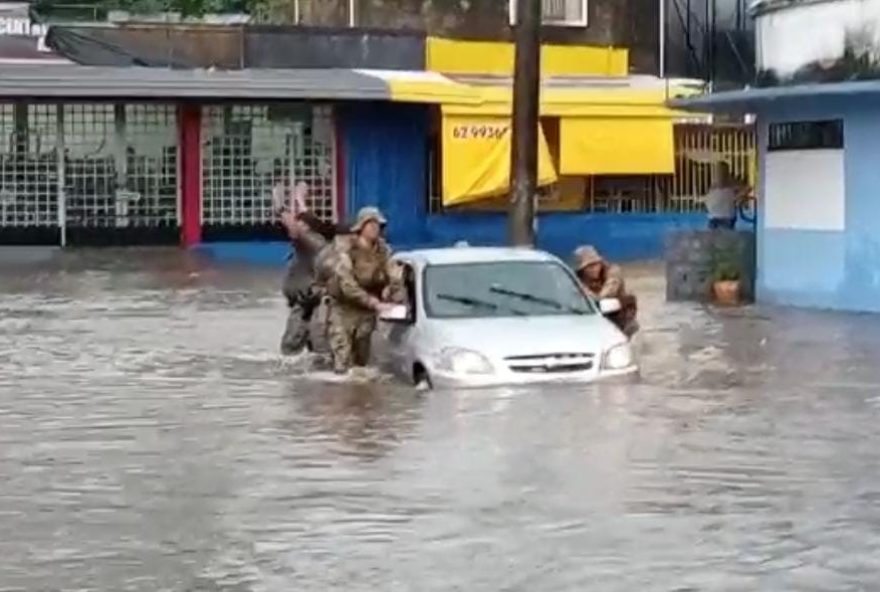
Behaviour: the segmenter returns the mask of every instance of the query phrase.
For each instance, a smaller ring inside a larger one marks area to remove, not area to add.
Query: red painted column
[[[181,201],[181,244],[185,247],[191,247],[201,242],[201,202],[202,198],[201,175],[201,108],[197,105],[181,105],[178,107],[180,174],[179,178]]]

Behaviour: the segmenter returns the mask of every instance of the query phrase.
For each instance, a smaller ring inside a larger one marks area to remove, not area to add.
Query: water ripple
[[[645,377],[642,384],[446,393],[419,392],[391,383],[344,385],[312,381],[274,354],[284,312],[276,271],[215,266],[175,251],[119,252],[68,254],[23,268],[0,269],[0,508],[0,590],[224,591],[412,591],[583,590],[624,591],[869,590],[880,577],[880,439],[878,435],[880,319],[776,310],[717,311],[689,305],[666,305],[656,267],[628,269],[645,314],[638,342]]]

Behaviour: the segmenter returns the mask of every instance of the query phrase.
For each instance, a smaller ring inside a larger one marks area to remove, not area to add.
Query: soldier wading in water
[[[382,235],[386,220],[378,209],[366,206],[360,210],[349,234],[337,236],[332,245],[332,250],[321,267],[327,266],[327,293],[329,297],[328,324],[327,328],[334,373],[345,373],[353,367],[364,367],[370,362],[371,340],[379,313],[396,303],[404,301],[404,287],[401,267],[391,260],[391,252]]]
[[[309,341],[309,328],[314,313],[320,303],[322,296],[322,288],[317,280],[316,271],[317,261],[321,252],[330,249],[330,244],[337,235],[347,233],[348,229],[319,219],[306,209],[305,200],[308,189],[305,184],[298,184],[289,203],[283,203],[281,196],[276,196],[276,206],[280,211],[281,220],[291,241],[292,250],[288,267],[283,286],[283,293],[288,302],[289,313],[284,333],[281,342],[281,352],[285,355],[296,355],[304,352]]]

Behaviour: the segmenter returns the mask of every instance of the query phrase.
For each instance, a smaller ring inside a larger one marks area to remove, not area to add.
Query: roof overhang
[[[748,88],[740,90],[719,92],[690,97],[673,99],[667,102],[670,107],[677,110],[697,112],[720,112],[755,113],[794,101],[868,97],[880,95],[880,80],[861,81],[783,86],[760,88]]]
[[[838,1],[836,0],[754,0],[748,9],[749,14],[754,18],[765,14],[779,11],[791,8],[799,8],[806,5],[828,3]]]
[[[31,65],[0,65],[0,99],[63,100],[237,100],[348,100],[359,101],[382,100],[408,102],[436,103],[452,100],[468,102],[477,100],[471,88],[434,73],[397,71],[393,72],[345,69],[267,69],[233,70],[176,69],[128,67]]]
[[[651,76],[609,77],[594,76],[578,76],[574,77],[546,77],[542,79],[540,91],[540,113],[544,116],[573,117],[678,117],[666,104],[671,98],[689,96],[699,92],[696,81],[685,80],[666,80]],[[451,101],[444,103],[443,110],[447,114],[509,116],[513,105],[512,78],[487,76],[452,76],[454,80],[472,87],[482,97],[478,104],[461,104]]]

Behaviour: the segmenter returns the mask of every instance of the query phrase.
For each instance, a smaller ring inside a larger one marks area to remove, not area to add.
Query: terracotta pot
[[[725,306],[737,306],[740,302],[740,281],[716,281],[713,285],[713,291],[717,304]]]

